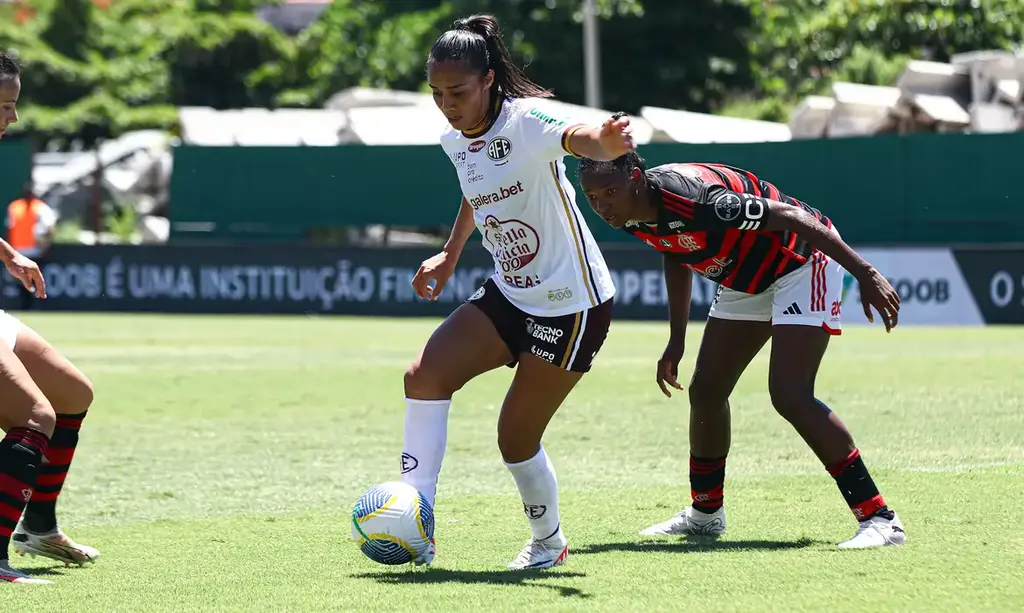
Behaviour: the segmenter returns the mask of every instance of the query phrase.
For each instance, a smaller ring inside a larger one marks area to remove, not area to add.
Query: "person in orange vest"
[[[27,184],[24,188],[23,196],[11,202],[8,207],[6,221],[8,243],[16,250],[41,265],[51,244],[57,217],[53,209],[42,200],[37,197],[31,184]],[[33,292],[19,285],[22,310],[31,309],[34,299]]]

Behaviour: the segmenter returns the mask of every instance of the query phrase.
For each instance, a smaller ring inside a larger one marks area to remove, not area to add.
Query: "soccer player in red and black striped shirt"
[[[632,153],[610,162],[580,161],[580,182],[593,210],[612,226],[621,228],[663,253],[670,314],[670,340],[658,365],[657,382],[668,397],[670,386],[680,390],[676,371],[683,354],[685,329],[689,316],[692,270],[720,284],[707,322],[690,385],[690,479],[693,504],[676,517],[641,532],[650,535],[696,533],[720,535],[725,529],[723,498],[725,463],[730,444],[729,397],[745,367],[772,337],[769,388],[773,405],[797,430],[832,475],[861,526],[855,536],[839,545],[842,549],[904,544],[906,537],[902,524],[878,491],[847,428],[829,408],[814,396],[814,380],[831,335],[839,334],[843,269],[849,270],[860,283],[864,311],[871,320],[871,306],[879,312],[888,332],[898,321],[899,297],[885,278],[845,244],[827,216],[746,171],[721,164],[668,164],[648,170],[639,155]]]

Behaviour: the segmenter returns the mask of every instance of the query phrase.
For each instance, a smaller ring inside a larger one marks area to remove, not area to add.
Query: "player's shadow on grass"
[[[775,551],[800,549],[820,544],[824,542],[806,538],[793,541],[752,540],[725,540],[696,536],[690,536],[673,540],[649,540],[592,544],[572,549],[571,554],[597,554],[611,552],[639,552],[694,553],[720,551]]]
[[[591,596],[577,588],[548,582],[551,580],[586,577],[584,573],[565,571],[542,570],[534,571],[466,571],[432,568],[423,570],[413,570],[406,572],[386,572],[353,574],[351,578],[362,579],[371,579],[384,584],[443,584],[448,583],[502,585],[516,585],[545,588],[557,591],[561,597],[587,598]]]

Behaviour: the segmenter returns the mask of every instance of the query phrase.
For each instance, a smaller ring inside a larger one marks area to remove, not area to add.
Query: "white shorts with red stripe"
[[[841,334],[841,303],[845,272],[841,266],[820,252],[815,251],[812,257],[801,267],[776,280],[767,290],[759,294],[748,294],[721,287],[708,316],[726,320],[753,321],[769,321],[774,325],[800,325],[821,327],[831,334]]]

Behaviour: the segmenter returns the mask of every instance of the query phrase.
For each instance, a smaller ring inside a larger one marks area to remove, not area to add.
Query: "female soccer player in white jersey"
[[[610,325],[614,288],[604,259],[576,204],[574,188],[566,178],[562,158],[567,154],[607,161],[635,149],[628,121],[608,121],[600,128],[568,123],[541,105],[552,94],[531,82],[512,62],[493,16],[475,15],[458,21],[433,44],[427,63],[428,80],[436,103],[451,125],[441,137],[442,145],[455,167],[464,194],[459,213],[443,252],[423,262],[412,282],[419,297],[438,299],[475,227],[494,258],[495,274],[437,328],[405,375],[406,412],[401,477],[433,502],[446,443],[448,414],[453,394],[478,375],[506,365],[517,369],[498,418],[498,446],[518,488],[533,536],[508,568],[537,569],[563,564],[567,556],[567,541],[560,526],[556,475],[540,441],[550,419],[589,367],[605,338]],[[433,546],[417,563],[430,563],[434,556]]]
[[[77,445],[79,429],[93,398],[92,386],[87,378],[38,334],[7,313],[0,311],[0,426],[7,434],[0,442],[0,582],[46,584],[50,581],[33,578],[9,567],[8,554],[12,539],[15,551],[48,557],[69,564],[82,564],[96,560],[100,554],[94,548],[75,543],[59,529],[55,514],[55,505]],[[19,67],[11,58],[0,51],[0,137],[18,120],[16,105],[21,88]],[[0,238],[0,260],[11,274],[38,297],[45,297],[44,279],[37,265]]]

